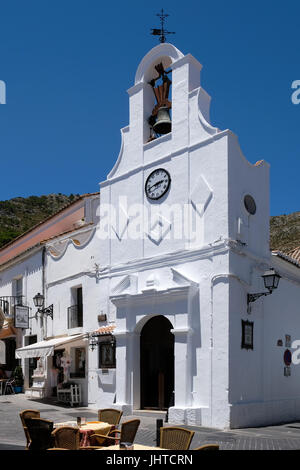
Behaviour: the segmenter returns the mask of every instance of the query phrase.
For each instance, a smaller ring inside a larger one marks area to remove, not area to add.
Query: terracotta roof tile
[[[47,217],[29,229],[20,235],[4,245],[0,248],[0,252],[7,248],[7,247],[11,245],[21,238],[37,228],[46,222],[47,222],[65,210],[71,206],[88,197],[100,194],[100,192],[97,192],[93,193],[88,193],[81,195],[78,197],[73,201],[65,205],[60,209],[58,211]]]
[[[273,252],[272,250],[272,255],[277,256],[292,264],[293,264],[299,268],[300,268],[300,254],[298,258],[298,260],[295,256],[291,256],[293,252],[289,252],[288,254],[282,252],[278,250],[274,250]],[[300,252],[300,249],[299,250]]]
[[[300,246],[292,250],[287,253],[288,256],[294,259],[300,263]]]
[[[92,333],[95,335],[99,335],[110,334],[114,331],[116,327],[114,325],[110,325],[108,326],[104,326],[99,328]]]

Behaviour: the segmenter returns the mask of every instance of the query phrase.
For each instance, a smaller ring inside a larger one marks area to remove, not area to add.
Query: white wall
[[[250,316],[247,312],[246,305],[246,292],[265,292],[262,277],[264,264],[258,265],[251,260],[242,260],[238,255],[232,255],[235,265],[240,267],[248,265],[245,270],[239,269],[240,279],[244,278],[249,284],[244,284],[235,279],[231,281],[230,310],[230,346],[229,350],[230,380],[231,427],[253,426],[292,421],[300,418],[300,394],[299,390],[300,370],[297,365],[291,365],[291,377],[284,376],[284,363],[283,356],[286,348],[293,352],[291,347],[285,347],[285,335],[291,335],[292,341],[300,338],[299,309],[300,293],[299,289],[300,283],[299,268],[273,256],[269,264],[282,276],[278,288],[269,296],[260,298],[252,304]],[[241,349],[242,319],[254,322],[254,350]],[[282,340],[284,346],[277,346],[277,340]]]

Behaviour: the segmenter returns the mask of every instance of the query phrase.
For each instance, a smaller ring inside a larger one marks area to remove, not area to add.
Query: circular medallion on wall
[[[244,204],[246,209],[249,214],[254,215],[256,212],[256,204],[254,198],[250,195],[246,195],[244,198]]]

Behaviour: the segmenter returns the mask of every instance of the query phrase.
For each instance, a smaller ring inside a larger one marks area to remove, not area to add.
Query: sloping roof
[[[0,248],[0,253],[6,249],[6,248],[14,243],[29,233],[55,217],[62,212],[73,205],[74,205],[83,199],[96,195],[100,194],[99,192],[96,192],[92,193],[88,193],[81,195],[75,199],[75,200],[64,206],[56,212],[42,220],[42,221],[32,227],[20,235],[4,245]]]
[[[93,223],[87,223],[89,224],[85,224],[78,228],[74,228],[70,230],[64,231],[46,239],[40,241],[34,245],[24,250],[13,257],[9,259],[2,263],[0,261],[0,268],[1,268],[7,264],[12,262],[27,253],[39,247],[41,248],[45,245],[51,240],[54,240],[64,235],[69,234],[76,232],[76,233],[80,231],[82,229],[93,225]]]
[[[48,241],[53,240],[62,236],[68,234],[75,232],[79,232],[82,229],[93,225],[93,222],[92,222],[81,225],[80,227],[79,227],[64,231],[46,239],[43,240],[39,243],[44,244],[48,242]]]
[[[277,256],[282,259],[294,265],[299,268],[300,268],[300,248],[299,250],[299,255],[298,259],[290,255],[294,252],[289,252],[289,254],[286,254],[278,250],[276,250],[272,251],[272,255]]]
[[[300,246],[298,246],[298,247],[288,252],[287,255],[295,260],[300,263]]]

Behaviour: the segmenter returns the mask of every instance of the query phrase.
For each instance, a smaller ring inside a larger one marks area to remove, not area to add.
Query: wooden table
[[[85,447],[90,445],[90,435],[95,434],[107,435],[114,427],[108,423],[99,421],[89,421],[85,424],[80,426],[79,430],[81,435],[80,446]],[[69,426],[77,428],[77,421],[66,421],[68,422],[54,423],[54,428],[65,426]]]
[[[167,450],[159,447],[147,446],[133,443],[133,450]],[[105,450],[112,451],[116,450],[121,451],[126,449],[120,449],[119,445],[113,445],[108,447],[103,447],[100,449],[96,449],[99,450]]]

